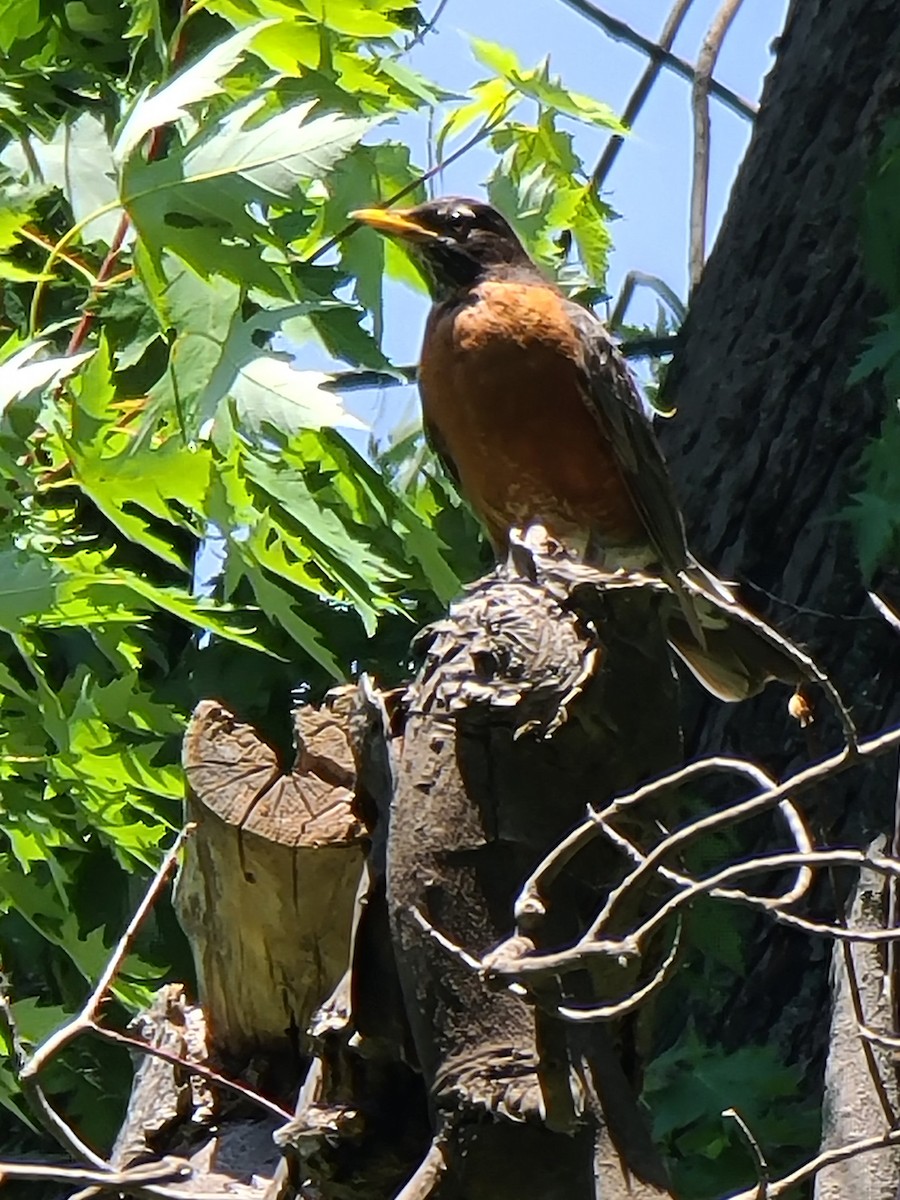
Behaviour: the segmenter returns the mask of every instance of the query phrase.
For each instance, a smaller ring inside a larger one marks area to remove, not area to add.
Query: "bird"
[[[509,549],[510,531],[538,523],[559,546],[578,546],[584,561],[607,570],[641,570],[658,574],[677,598],[666,629],[670,644],[710,693],[725,701],[740,701],[758,693],[773,678],[798,685],[800,678],[795,660],[756,629],[722,609],[737,604],[733,588],[702,566],[688,550],[683,519],[668,468],[634,378],[605,324],[590,310],[567,298],[533,261],[508,220],[489,203],[453,195],[407,208],[365,208],[349,217],[401,243],[425,279],[432,301],[423,340],[418,372],[425,436],[485,527],[498,558]]]

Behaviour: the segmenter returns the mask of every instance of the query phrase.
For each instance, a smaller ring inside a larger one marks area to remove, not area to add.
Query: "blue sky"
[[[448,0],[436,29],[412,52],[409,64],[448,89],[464,93],[488,73],[470,55],[468,33],[513,49],[527,68],[550,55],[551,69],[572,89],[588,94],[620,111],[645,66],[646,57],[626,44],[616,41],[560,0]],[[633,268],[660,277],[684,299],[687,293],[688,221],[692,141],[689,83],[664,69],[645,105],[605,184],[606,199],[621,216],[612,226],[614,246],[607,289],[616,296],[626,273]],[[788,0],[744,0],[725,41],[714,75],[748,100],[756,101],[774,58],[771,44],[783,25]],[[726,206],[729,190],[751,132],[748,122],[713,100],[708,245],[712,242]],[[428,301],[399,286],[390,288],[386,301],[385,349],[396,362],[415,362]],[[479,147],[449,168],[437,186],[437,194],[479,195],[492,163],[490,153]],[[605,9],[655,40],[668,14],[672,0],[600,0]],[[379,395],[354,393],[350,407],[369,419],[377,408],[379,431],[402,421],[414,399],[414,389],[394,388]],[[722,0],[695,0],[672,49],[694,62],[703,37]],[[602,132],[574,125],[577,146],[590,170],[606,143]],[[395,135],[409,138],[416,161],[424,162],[425,123],[405,122]],[[655,301],[647,293],[629,312],[629,319],[653,320]],[[424,0],[423,11],[430,16],[438,0]]]

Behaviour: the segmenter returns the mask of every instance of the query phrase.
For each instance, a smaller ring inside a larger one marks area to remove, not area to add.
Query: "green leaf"
[[[113,148],[113,160],[120,165],[131,155],[149,132],[188,117],[190,107],[225,91],[220,81],[239,64],[255,37],[273,22],[262,22],[241,30],[211,49],[198,61],[180,71],[164,86],[154,92],[148,89],[133,105],[119,133]]]
[[[497,75],[509,78],[521,72],[521,65],[514,52],[495,43],[475,37],[470,37],[470,43],[474,57],[483,65],[487,67]]]
[[[478,120],[492,120],[505,117],[518,99],[518,93],[503,76],[475,84],[471,90],[475,97],[471,101],[452,110],[439,130],[436,142],[435,155],[440,162],[445,156],[446,141],[462,133]]]
[[[0,412],[15,400],[21,400],[33,393],[60,383],[91,357],[91,350],[63,357],[42,357],[42,352],[49,344],[45,339],[38,339],[28,343],[0,364]]]
[[[74,119],[60,123],[48,141],[32,136],[22,141],[11,141],[0,154],[0,161],[20,179],[57,188],[66,198],[76,223],[85,225],[83,240],[111,243],[119,226],[121,215],[118,209],[119,195],[116,183],[116,171],[103,119],[85,110]]]
[[[545,113],[535,127],[511,123],[491,136],[492,144],[501,156],[488,184],[488,193],[493,203],[512,218],[535,257],[553,270],[559,269],[562,261],[556,238],[560,230],[572,230],[581,255],[587,282],[602,285],[605,280],[608,254],[611,242],[605,221],[608,211],[595,197],[580,160],[574,150],[572,135],[557,129],[553,113]]]
[[[171,347],[167,372],[151,391],[151,412],[177,409],[191,437],[195,437],[218,416],[226,399],[233,403],[240,426],[257,433],[267,425],[285,431],[334,425],[364,430],[365,426],[347,411],[337,397],[320,389],[327,377],[319,373],[294,370],[290,354],[268,348],[274,339],[283,334],[290,339],[312,331],[311,315],[329,303],[316,300],[279,308],[268,308],[247,317],[236,285],[218,276],[203,280],[187,265],[168,253],[162,263],[170,282],[157,295],[161,322],[180,331]]]
[[[355,38],[379,38],[390,37],[402,28],[390,15],[390,10],[379,10],[381,6],[369,5],[363,0],[303,0],[303,7],[315,20],[338,33],[345,34]]]
[[[612,109],[588,96],[567,90],[558,78],[551,78],[549,74],[549,58],[540,66],[531,70],[524,70],[513,52],[498,45],[478,38],[470,38],[473,52],[476,59],[500,76],[508,80],[521,95],[535,100],[548,109],[583,122],[604,128],[622,136],[628,132],[615,115]]]
[[[182,149],[176,147],[163,159],[147,163],[132,153],[123,170],[123,199],[157,270],[166,249],[174,251],[204,277],[214,270],[245,286],[256,284],[276,295],[286,292],[273,263],[260,256],[257,243],[268,238],[259,206],[284,205],[294,198],[300,185],[322,177],[372,126],[372,121],[328,115],[310,118],[311,102],[265,118],[265,96],[256,95],[230,109],[219,121],[198,131]]]
[[[11,51],[17,42],[26,42],[42,30],[45,19],[41,12],[41,6],[38,0],[0,0],[0,51],[5,55]]]
[[[32,213],[30,208],[19,208],[4,204],[0,209],[0,253],[20,244],[20,232],[32,219]]]

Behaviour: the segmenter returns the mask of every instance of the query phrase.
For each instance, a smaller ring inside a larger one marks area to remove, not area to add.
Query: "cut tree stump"
[[[354,766],[337,700],[336,709],[300,708],[295,715],[297,761],[289,774],[282,773],[274,751],[251,729],[214,701],[203,701],[195,712],[185,740],[184,759],[189,790],[187,815],[197,828],[187,845],[176,888],[176,908],[194,953],[202,1005],[216,1052],[221,1058],[244,1062],[250,1055],[276,1052],[283,1059],[289,1045],[298,1064],[311,1014],[336,983],[346,966],[353,903],[364,854],[360,823],[352,809]]]

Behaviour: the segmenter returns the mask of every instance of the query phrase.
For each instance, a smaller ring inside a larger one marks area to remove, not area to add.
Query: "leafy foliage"
[[[772,1047],[747,1045],[729,1053],[715,1045],[706,1045],[693,1028],[688,1028],[673,1046],[654,1060],[648,1071],[643,1095],[653,1115],[654,1135],[668,1148],[675,1166],[675,1191],[688,1200],[709,1200],[736,1186],[752,1187],[757,1179],[755,1164],[736,1124],[723,1115],[727,1109],[736,1109],[763,1148],[773,1173],[786,1168],[816,1139],[820,1120],[814,1106],[804,1099],[799,1070],[782,1065]]]
[[[397,194],[424,195],[421,172],[384,125],[395,115],[443,107],[441,143],[481,121],[499,157],[488,190],[506,209],[522,213],[522,231],[543,258],[562,264],[554,234],[571,228],[584,271],[602,288],[608,242],[604,208],[594,199],[564,121],[618,129],[610,110],[483,42],[475,50],[493,76],[464,104],[409,68],[403,54],[423,21],[416,7],[391,0],[127,0],[48,5],[36,0],[8,0],[0,18],[0,612],[0,944],[21,1036],[34,1043],[76,1009],[132,910],[140,882],[180,823],[182,730],[195,700],[212,693],[279,737],[294,688],[315,696],[360,666],[391,682],[406,674],[409,639],[485,562],[476,526],[411,429],[379,456],[360,451],[366,428],[320,369],[296,369],[294,356],[393,373],[380,344],[385,273],[411,277],[396,251],[366,229],[344,238],[347,211]],[[117,1118],[126,1063],[106,1048],[80,1044],[46,1079],[88,1139],[103,1141]],[[160,980],[189,972],[170,914],[161,908],[116,984],[116,1003],[127,1009],[143,1003]],[[1,1069],[0,1102],[21,1120],[6,1142],[16,1147],[30,1125],[9,1069]],[[538,108],[534,125],[520,119],[526,102]]]
[[[489,141],[499,157],[486,186],[492,202],[515,219],[519,231],[537,259],[552,269],[573,291],[605,280],[610,240],[606,224],[610,211],[597,195],[572,144],[572,135],[558,126],[562,117],[620,134],[627,132],[609,108],[589,97],[566,90],[558,79],[550,76],[549,58],[533,69],[524,69],[511,51],[474,37],[471,42],[476,59],[494,74],[473,87],[471,103],[451,112],[439,134],[437,144],[439,157],[448,137],[459,134],[473,122],[483,118],[494,128]],[[513,119],[525,99],[536,104],[536,119],[532,124]],[[573,267],[565,264],[573,239],[580,259]]]

